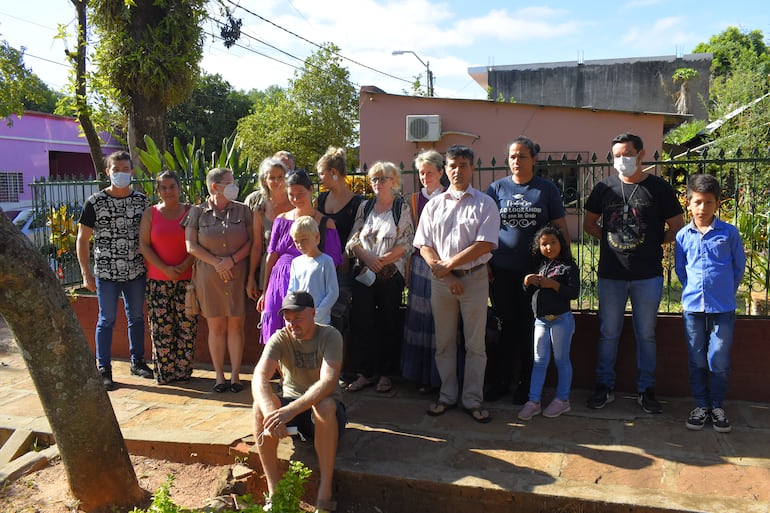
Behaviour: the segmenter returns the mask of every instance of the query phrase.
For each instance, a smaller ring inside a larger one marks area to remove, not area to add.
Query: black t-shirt
[[[666,220],[682,213],[682,208],[671,186],[663,179],[654,175],[649,175],[637,184],[623,184],[617,174],[613,174],[595,185],[585,205],[587,211],[601,215],[602,229],[598,275],[601,278],[624,280],[635,280],[652,278],[663,274],[662,263],[663,251],[662,246]]]
[[[365,199],[360,195],[354,195],[344,207],[338,213],[330,213],[325,210],[325,202],[329,192],[324,192],[319,194],[317,199],[318,211],[332,219],[336,226],[343,249],[350,235],[360,203]]]

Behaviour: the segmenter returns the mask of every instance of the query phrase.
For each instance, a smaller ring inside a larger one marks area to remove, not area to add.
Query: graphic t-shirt
[[[516,184],[511,177],[507,176],[490,184],[486,193],[494,199],[500,214],[499,246],[492,253],[491,265],[506,269],[523,272],[531,270],[532,262],[531,244],[537,230],[551,221],[565,216],[565,211],[560,193],[555,184],[547,179],[535,176],[527,184]]]
[[[129,196],[121,198],[111,196],[103,190],[87,198],[79,222],[83,225],[93,229],[94,247],[94,274],[101,279],[123,282],[135,279],[145,274],[145,260],[139,249],[139,227],[142,215],[148,204],[147,196],[137,191],[132,191]]]
[[[662,246],[666,219],[682,214],[682,208],[671,186],[663,179],[654,175],[648,175],[638,184],[626,184],[621,181],[616,173],[595,184],[585,206],[588,211],[601,216],[602,230],[598,276],[602,278],[625,280],[636,280],[652,278],[663,274],[662,263],[663,251]]]

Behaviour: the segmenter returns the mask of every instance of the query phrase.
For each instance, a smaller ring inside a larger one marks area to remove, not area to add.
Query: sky
[[[427,67],[433,72],[436,96],[454,98],[486,98],[486,91],[469,76],[469,67],[681,55],[691,53],[695,46],[733,25],[744,31],[759,30],[770,39],[770,12],[760,0],[726,2],[722,0],[624,0],[606,1],[542,0],[536,1],[398,0],[222,0],[243,23],[239,46],[226,50],[221,40],[207,34],[201,68],[209,73],[218,73],[237,90],[264,89],[274,84],[284,88],[305,59],[326,41],[337,44],[354,86],[373,85],[395,95],[410,91],[415,76],[420,74],[424,85]],[[54,39],[59,24],[66,25],[71,35],[75,34],[76,14],[70,0],[26,0],[0,3],[0,38],[16,48],[25,47],[25,64],[53,89],[58,90],[67,82],[68,68],[64,62],[65,41]],[[219,35],[219,25],[210,19],[205,22],[205,32]],[[210,18],[223,19],[219,10],[210,9]],[[414,52],[393,56],[395,50]],[[75,42],[72,36],[68,43],[71,49]]]

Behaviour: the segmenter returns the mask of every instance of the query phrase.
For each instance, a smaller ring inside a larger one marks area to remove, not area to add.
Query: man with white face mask
[[[663,178],[642,172],[642,161],[645,154],[641,137],[625,132],[612,140],[613,167],[617,172],[596,184],[585,204],[584,232],[600,240],[600,256],[598,268],[598,284],[600,335],[596,373],[597,377],[597,389],[587,402],[589,408],[600,409],[614,400],[615,370],[618,343],[622,329],[626,302],[630,296],[637,351],[637,401],[646,413],[660,413],[662,409],[655,397],[656,342],[655,331],[658,309],[663,290],[662,244],[672,242],[677,232],[684,224],[681,206],[672,188]]]
[[[129,187],[134,170],[128,152],[121,151],[111,154],[107,159],[106,173],[110,179],[110,186],[89,197],[84,205],[79,222],[77,241],[77,255],[83,278],[83,287],[97,294],[99,309],[95,338],[97,365],[106,390],[112,390],[116,387],[112,377],[111,360],[112,338],[119,296],[123,297],[128,326],[129,346],[131,357],[131,374],[147,378],[153,378],[153,372],[144,361],[144,315],[143,310],[146,279],[144,258],[139,249],[139,228],[143,212],[148,205],[147,196]],[[95,266],[91,269],[89,245],[92,235]]]

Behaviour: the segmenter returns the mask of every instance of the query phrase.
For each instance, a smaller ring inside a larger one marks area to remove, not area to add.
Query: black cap
[[[284,298],[279,313],[283,313],[286,310],[295,311],[299,311],[305,308],[314,308],[314,301],[312,295],[305,291],[295,291],[293,292],[289,292]]]

